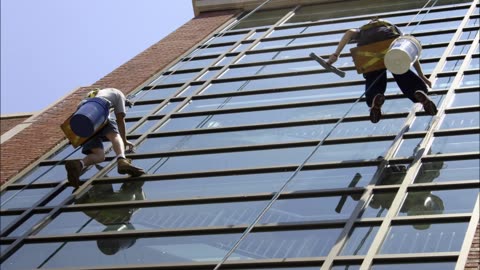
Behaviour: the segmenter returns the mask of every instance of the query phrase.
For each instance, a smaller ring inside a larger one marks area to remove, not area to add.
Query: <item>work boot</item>
[[[122,158],[118,158],[120,159],[117,159],[117,169],[119,174],[128,174],[134,177],[137,177],[142,175],[145,174],[145,171],[141,168],[136,167],[131,164],[131,159]]]
[[[83,166],[80,160],[70,160],[66,161],[65,165],[67,172],[67,178],[69,183],[72,187],[77,188],[80,186],[80,177],[82,172]]]
[[[420,90],[417,90],[414,94],[414,96],[418,102],[420,102],[423,106],[424,110],[427,114],[432,116],[436,115],[438,111],[436,106],[434,102],[428,97],[426,93]]]
[[[385,99],[385,96],[382,94],[378,94],[373,98],[372,105],[372,106],[370,110],[370,119],[372,123],[376,123],[380,121],[381,117],[381,108],[384,103]]]

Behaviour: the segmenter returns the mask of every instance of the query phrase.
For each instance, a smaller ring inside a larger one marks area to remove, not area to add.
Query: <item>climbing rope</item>
[[[229,251],[215,267],[213,270],[218,270],[228,259],[236,250],[257,224],[270,209],[280,196],[289,184],[294,178],[303,168],[310,159],[316,152],[324,143],[330,136],[333,132],[343,121],[353,108],[356,105],[378,80],[378,79],[386,73],[385,69],[382,73],[377,76],[373,82],[352,105],[347,111],[334,125],[331,129],[326,135],[315,147],[307,156],[304,160],[291,175],[280,188],[270,200],[268,204],[264,208],[258,215],[255,219],[245,230]],[[414,17],[410,21],[407,26],[423,11],[431,0],[428,0],[427,4],[422,7]],[[436,0],[434,4],[430,8],[434,7],[438,0]],[[428,14],[429,9],[422,19]],[[417,24],[417,26],[421,23],[421,19]]]

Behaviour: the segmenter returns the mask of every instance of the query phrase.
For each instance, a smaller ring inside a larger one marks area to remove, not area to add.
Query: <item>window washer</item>
[[[131,164],[131,160],[125,157],[125,146],[129,151],[133,151],[134,146],[126,137],[125,117],[126,113],[125,106],[131,106],[132,104],[119,89],[111,88],[106,88],[104,89],[97,89],[89,92],[86,99],[80,103],[79,108],[84,105],[87,100],[93,98],[100,98],[106,100],[110,108],[112,108],[116,118],[116,122],[109,117],[105,125],[83,145],[82,153],[86,155],[82,160],[70,160],[65,163],[68,181],[73,187],[78,188],[80,185],[80,177],[84,168],[96,164],[103,162],[105,159],[105,155],[103,143],[103,139],[106,138],[110,141],[117,158],[117,169],[119,174],[128,174],[132,176],[137,177],[145,173],[143,169],[136,167]]]
[[[357,41],[357,47],[368,45],[398,37],[402,35],[398,27],[384,20],[378,18],[374,18],[368,23],[359,28],[347,30],[339,43],[335,52],[328,57],[327,64],[331,65],[337,61],[339,55],[348,42]],[[392,74],[395,80],[403,93],[414,103],[418,102],[422,104],[426,113],[430,115],[437,115],[437,109],[435,103],[431,101],[428,95],[428,88],[433,85],[424,74],[417,58],[413,64],[417,74],[410,70],[403,74]],[[376,123],[381,119],[381,108],[385,100],[384,94],[386,90],[387,80],[386,68],[383,66],[382,68],[364,73],[364,77],[366,80],[366,102],[370,109],[370,118],[371,122]]]

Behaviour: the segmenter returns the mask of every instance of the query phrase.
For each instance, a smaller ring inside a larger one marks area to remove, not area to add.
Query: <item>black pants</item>
[[[405,96],[409,98],[413,102],[419,102],[414,98],[414,93],[418,90],[425,91],[423,92],[428,93],[428,88],[424,81],[415,73],[410,70],[403,74],[392,74],[397,84]],[[366,104],[371,108],[373,99],[378,93],[384,94],[386,90],[387,80],[387,73],[386,69],[379,70],[370,72],[364,74],[366,81]]]

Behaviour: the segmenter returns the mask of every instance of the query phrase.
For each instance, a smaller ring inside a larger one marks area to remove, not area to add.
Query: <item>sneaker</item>
[[[142,175],[145,174],[145,171],[141,168],[136,167],[131,164],[131,159],[127,159],[121,158],[117,160],[117,169],[119,174],[128,174],[134,177],[137,177]]]
[[[377,94],[374,98],[372,102],[372,106],[370,110],[370,119],[372,123],[376,123],[380,121],[381,117],[381,107],[384,103],[385,99],[385,96],[382,94]]]
[[[419,90],[414,93],[416,100],[422,104],[425,112],[429,115],[433,115],[432,116],[436,115],[438,111],[436,106],[434,102],[430,100],[430,99],[425,92]]]
[[[68,160],[70,161],[66,161],[65,165],[67,172],[67,177],[69,184],[75,188],[78,188],[80,185],[80,178],[82,171],[83,167],[81,162],[79,161],[81,160]]]

